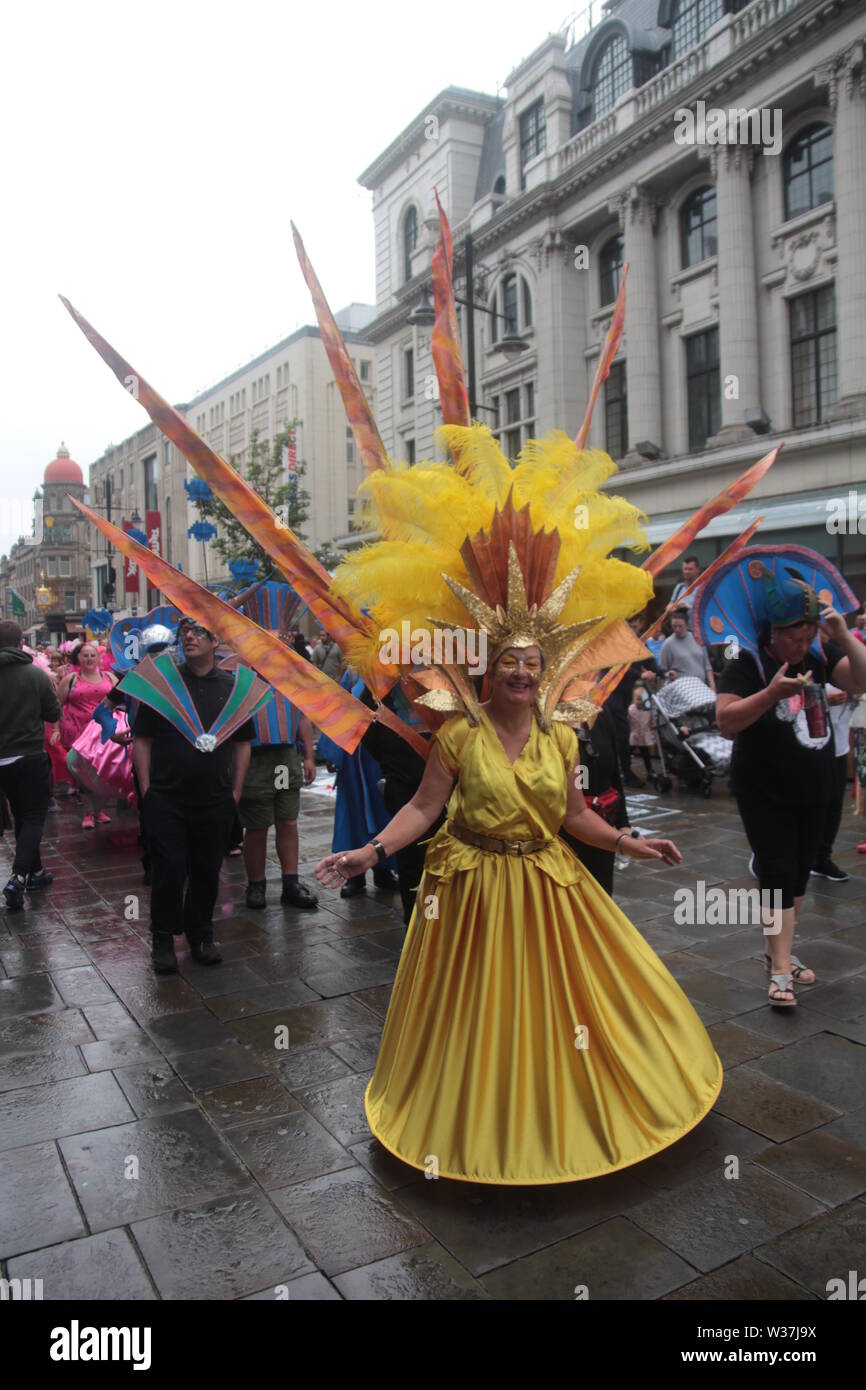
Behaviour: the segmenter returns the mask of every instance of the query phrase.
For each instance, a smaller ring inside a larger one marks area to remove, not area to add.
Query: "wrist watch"
[[[388,856],[388,854],[384,847],[378,839],[374,839],[369,842],[376,851],[378,862],[384,861]]]

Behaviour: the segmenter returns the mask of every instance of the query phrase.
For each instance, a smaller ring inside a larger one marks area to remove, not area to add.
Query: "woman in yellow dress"
[[[681,862],[671,841],[635,838],[610,826],[587,807],[582,795],[577,736],[562,722],[543,730],[534,708],[545,663],[539,645],[502,648],[492,670],[492,694],[475,725],[461,714],[440,728],[419,791],[382,832],[378,842],[321,860],[316,876],[330,886],[374,866],[380,859],[423,835],[450,797],[449,818],[431,842],[386,1019],[377,1066],[365,1096],[372,1133],[403,1162],[449,1178],[506,1185],[545,1184],[592,1178],[634,1164],[675,1142],[697,1124],[713,1105],[721,1086],[721,1065],[694,1009],[644,939],[556,834],[562,825],[579,840],[638,858]]]

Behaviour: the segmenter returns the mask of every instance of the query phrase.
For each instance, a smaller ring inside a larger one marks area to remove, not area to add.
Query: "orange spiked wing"
[[[156,425],[168,437],[273,560],[339,647],[360,634],[372,641],[375,637],[371,623],[330,592],[331,576],[246,482],[196,434],[185,419],[102,337],[66,298],[59,296],[72,318],[124,387],[142,404]],[[363,674],[377,696],[383,696],[398,677],[398,671],[372,661]]]
[[[437,194],[434,189],[440,224],[440,236],[433,257],[432,264],[435,319],[432,336],[432,355],[439,385],[440,399],[444,423],[466,427],[471,423],[465,372],[460,345],[452,281],[453,252],[450,226]],[[472,287],[468,286],[468,293],[472,295]]]
[[[291,223],[294,243],[300,266],[311,295],[324,345],[329,361],[361,459],[367,472],[387,467],[387,454],[373,418],[372,411],[356,374],[344,342],[308,256],[297,228]]]
[[[117,550],[134,560],[152,583],[179,609],[214,632],[243,660],[259,673],[346,751],[354,751],[375,714],[275,636],[214,595],[80,502],[72,499],[76,508],[104,534]]]
[[[696,536],[716,516],[723,514],[744,499],[769,470],[784,445],[779,444],[696,512],[675,531],[673,535],[653,552],[641,566],[655,577],[680,556]]]
[[[602,385],[608,378],[613,361],[619,348],[624,329],[626,297],[626,279],[630,264],[626,261],[622,267],[621,282],[612,318],[595,375],[584,419],[575,440],[578,449],[586,448],[594,408]]]

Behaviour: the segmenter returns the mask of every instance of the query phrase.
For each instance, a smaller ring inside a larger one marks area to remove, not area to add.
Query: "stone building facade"
[[[307,463],[302,485],[310,495],[309,514],[303,528],[310,549],[350,531],[355,492],[361,480],[362,471],[317,326],[304,326],[259,356],[177,408],[202,437],[224,458],[234,457],[244,469],[253,431],[271,442],[291,420],[300,420],[296,440],[298,460]],[[90,490],[94,507],[118,525],[137,514],[145,530],[149,513],[158,515],[160,554],[197,581],[217,584],[229,574],[217,555],[186,535],[197,515],[184,488],[184,481],[197,476],[172,443],[150,423],[119,445],[109,447],[90,469]],[[154,589],[145,596],[145,578],[136,575],[130,588],[124,582],[124,564],[95,530],[91,542],[94,602],[103,606],[110,569],[115,575],[117,611],[143,611],[160,601]],[[376,355],[365,334],[365,326],[374,313],[370,305],[354,304],[335,315],[372,408],[376,410]]]
[[[551,36],[509,75],[504,99],[446,87],[365,171],[359,182],[374,192],[378,315],[367,331],[378,349],[379,425],[389,452],[411,460],[435,456],[434,427],[442,420],[432,381],[430,330],[410,318],[429,286],[436,231],[434,187],[452,223],[457,296],[466,300],[466,237],[471,236],[476,417],[491,426],[512,458],[528,438],[559,427],[574,435],[583,415],[625,261],[629,262],[625,338],[596,410],[590,440],[620,463],[611,486],[648,512],[652,543],[782,439],[784,452],[748,502],[714,524],[694,549],[704,564],[757,514],[766,541],[810,544],[838,562],[861,597],[866,584],[866,5],[855,0],[608,0],[599,23],[573,43],[567,33]],[[460,309],[464,353],[468,361],[468,312]]]
[[[31,535],[18,540],[0,563],[0,611],[4,618],[15,618],[30,640],[56,642],[82,634],[82,618],[91,605],[89,526],[69,501],[70,496],[82,501],[88,500],[82,470],[62,443],[56,457],[45,469],[41,494],[37,491],[34,500],[34,523]]]

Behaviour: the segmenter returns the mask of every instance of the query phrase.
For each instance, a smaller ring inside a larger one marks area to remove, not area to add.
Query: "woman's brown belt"
[[[480,849],[500,854],[511,854],[521,856],[541,850],[552,843],[552,839],[534,839],[518,841],[511,841],[487,836],[473,832],[454,821],[448,821],[447,828],[448,833],[465,843]]]

